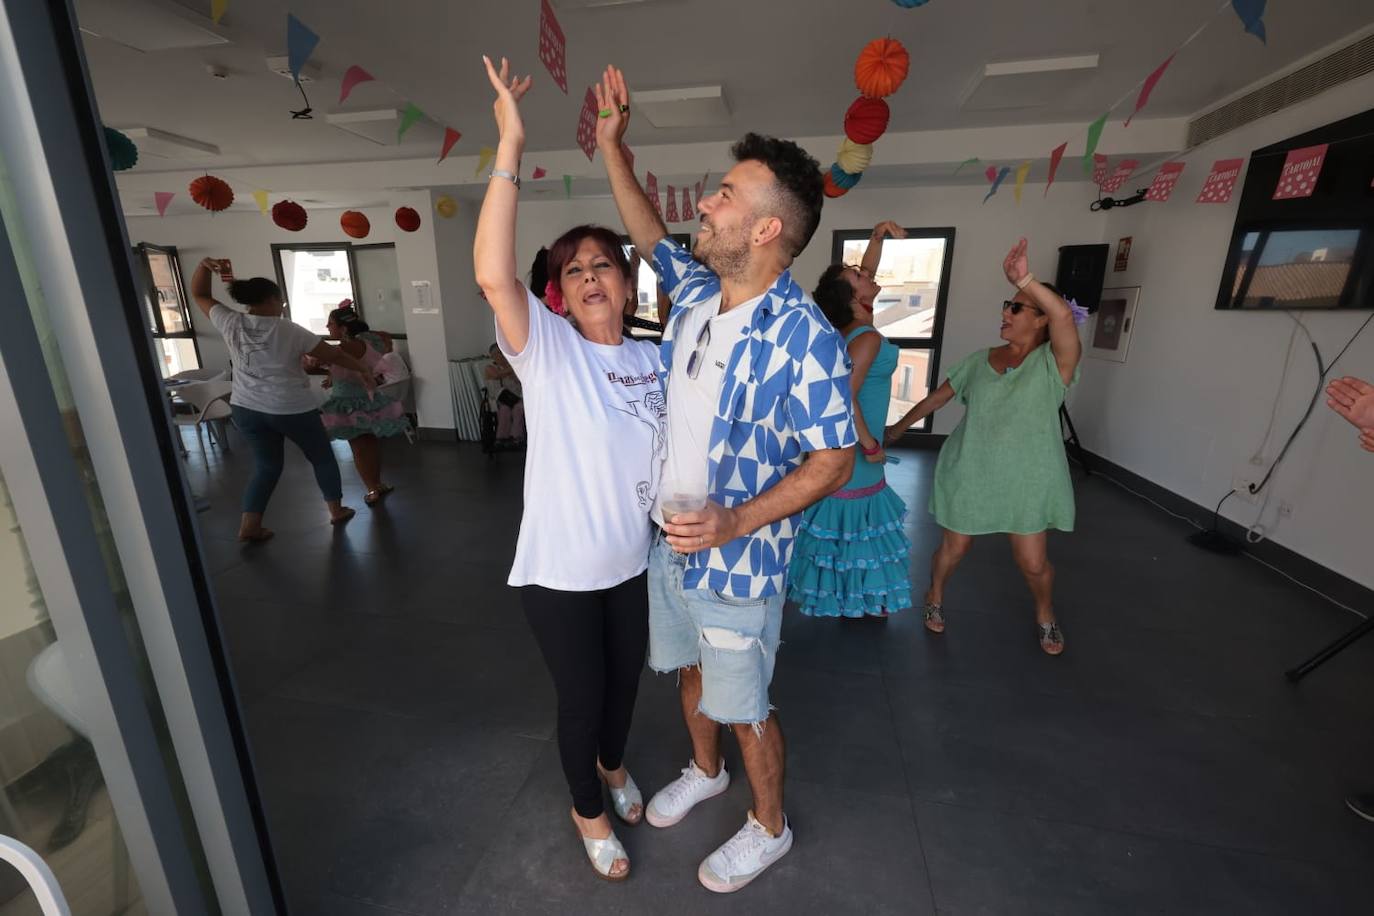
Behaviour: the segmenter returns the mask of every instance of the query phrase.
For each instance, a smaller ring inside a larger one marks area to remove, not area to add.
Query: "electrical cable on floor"
[[[1337,600],[1316,588],[1294,577],[1290,574],[1247,551],[1241,550],[1243,555],[1279,574],[1293,583],[1316,595],[1334,606],[1351,613],[1362,619],[1368,619],[1366,614]],[[1134,496],[1148,503],[1168,515],[1186,523],[1200,531],[1205,531],[1204,527],[1192,518],[1179,513],[1167,507],[1150,497],[1134,489],[1100,470],[1094,470],[1093,476],[1102,478]]]

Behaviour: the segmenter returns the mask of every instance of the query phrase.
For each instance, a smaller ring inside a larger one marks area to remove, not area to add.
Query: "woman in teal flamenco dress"
[[[789,575],[789,597],[808,616],[857,618],[884,617],[911,605],[909,566],[910,542],[902,529],[907,507],[885,481],[882,438],[891,394],[891,380],[898,364],[898,349],[873,327],[873,302],[880,289],[874,278],[885,237],[904,238],[906,233],[893,222],[882,222],[876,227],[859,266],[833,264],[822,275],[812,297],[843,336],[853,366],[851,380],[858,449],[853,474],[843,488],[807,510],[798,529]]]
[[[378,391],[370,396],[355,373],[329,366],[330,374],[325,384],[331,391],[321,410],[324,425],[331,438],[348,441],[354,456],[355,467],[366,488],[364,502],[371,507],[394,489],[382,480],[380,439],[404,434],[410,425],[403,404],[397,399]],[[330,336],[340,341],[339,347],[376,374],[381,375],[379,364],[392,347],[389,336],[371,331],[346,299],[340,307],[330,312],[327,325]]]
[[[1064,639],[1053,605],[1054,568],[1048,560],[1047,530],[1073,531],[1075,520],[1074,496],[1060,428],[1059,409],[1077,376],[1082,349],[1077,324],[1086,318],[1086,311],[1064,299],[1052,285],[1036,280],[1028,267],[1027,242],[1023,237],[1005,258],[1002,268],[1015,293],[1001,304],[1000,347],[975,351],[949,369],[946,380],[888,430],[888,441],[957,397],[967,411],[943,446],[936,466],[930,508],[944,535],[932,561],[931,585],[925,596],[923,612],[926,629],[938,634],[945,630],[944,590],[950,576],[979,534],[1008,534],[1014,558],[1033,596],[1040,648],[1055,657],[1064,651]]]

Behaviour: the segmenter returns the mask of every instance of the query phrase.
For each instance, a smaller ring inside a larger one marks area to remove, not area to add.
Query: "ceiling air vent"
[[[1253,91],[1191,121],[1188,129],[1187,148],[1191,149],[1282,109],[1315,96],[1330,88],[1374,72],[1374,33],[1352,44]]]

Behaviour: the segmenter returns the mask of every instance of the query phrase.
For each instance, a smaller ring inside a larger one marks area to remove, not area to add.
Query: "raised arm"
[[[947,379],[934,391],[930,393],[895,423],[886,428],[885,440],[886,444],[893,444],[911,427],[947,404],[955,396],[955,391]]]
[[[524,350],[529,335],[529,315],[526,291],[518,278],[515,257],[516,216],[519,190],[514,181],[493,175],[490,179],[478,222],[474,245],[474,264],[476,279],[495,315],[503,335],[517,352]],[[508,62],[502,58],[499,74],[488,57],[483,60],[489,80],[496,93],[494,112],[500,135],[494,169],[518,176],[524,141],[524,128],[518,106],[519,99],[530,89],[531,77],[521,79],[510,76]]]
[[[597,144],[602,154],[614,198],[624,226],[637,251],[648,259],[656,246],[668,233],[665,225],[636,179],[623,147],[623,140],[630,118],[629,92],[622,71],[612,66],[608,66],[599,85],[593,87],[600,112],[609,114],[598,118],[596,129]]]
[[[322,340],[306,355],[323,363],[337,365],[344,369],[352,371],[359,375],[365,389],[370,392],[375,390],[376,382],[372,373],[362,362],[345,352],[338,346],[332,345]]]
[[[861,269],[868,274],[870,278],[875,276],[881,257],[884,241],[889,236],[896,239],[906,239],[906,231],[894,221],[888,220],[879,223],[874,228],[860,264]]]
[[[1049,318],[1050,344],[1061,376],[1066,385],[1071,384],[1074,372],[1081,358],[1082,350],[1081,339],[1070,308],[1065,300],[1033,277],[1028,266],[1028,242],[1023,236],[1004,259],[1004,272],[1009,282],[1029,295],[1033,302]]]
[[[208,317],[212,308],[219,303],[213,297],[211,291],[211,273],[218,273],[219,265],[218,260],[207,257],[200,261],[194,271],[190,282],[192,299],[202,312]]]

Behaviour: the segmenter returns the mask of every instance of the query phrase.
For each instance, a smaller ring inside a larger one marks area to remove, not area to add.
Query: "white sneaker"
[[[742,889],[790,850],[793,840],[793,835],[785,818],[782,833],[774,838],[750,811],[746,823],[736,834],[701,863],[698,873],[699,881],[709,890],[719,893],[729,893]]]
[[[731,780],[722,759],[716,778],[709,777],[692,761],[681,772],[681,776],[658,791],[651,799],[645,813],[645,819],[653,826],[663,828],[673,826],[682,820],[697,803],[716,796],[726,791]]]

